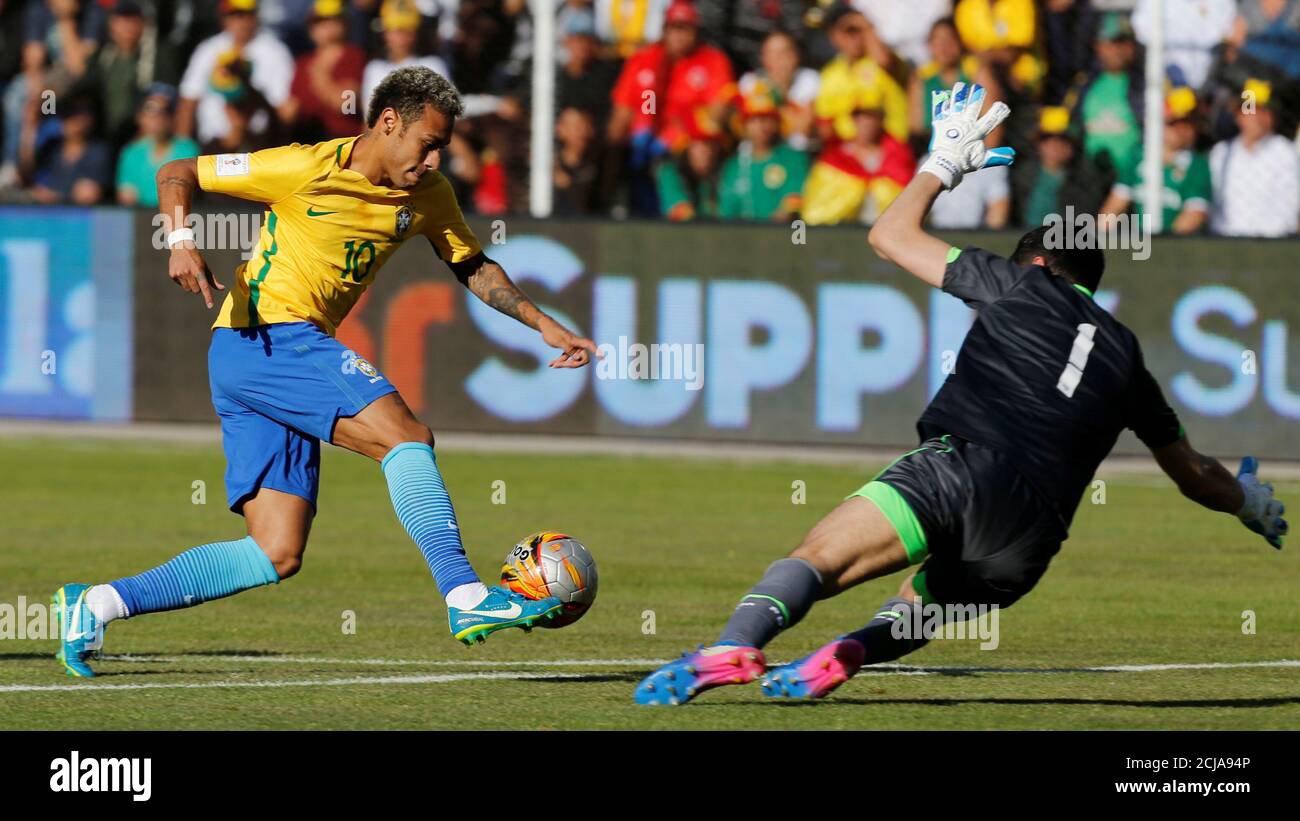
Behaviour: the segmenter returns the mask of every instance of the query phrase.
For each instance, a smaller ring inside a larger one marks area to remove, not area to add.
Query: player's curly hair
[[[407,124],[423,116],[425,107],[430,105],[449,118],[463,115],[464,107],[459,93],[449,80],[425,66],[407,66],[392,71],[379,83],[372,94],[369,105],[368,127],[375,127],[381,112],[390,107],[401,117],[404,131]]]

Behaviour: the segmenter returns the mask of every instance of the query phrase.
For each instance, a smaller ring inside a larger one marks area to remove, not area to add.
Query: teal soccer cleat
[[[563,607],[559,598],[551,597],[535,600],[498,586],[490,587],[488,595],[472,609],[448,608],[449,627],[453,637],[467,645],[485,642],[488,635],[498,630],[513,627],[519,627],[527,631],[540,621],[548,621],[559,615]]]
[[[56,591],[51,600],[58,620],[60,648],[56,657],[62,664],[68,677],[93,678],[95,674],[86,662],[87,658],[97,657],[103,642],[104,629],[85,602],[85,596],[91,585],[83,584],[65,584]]]

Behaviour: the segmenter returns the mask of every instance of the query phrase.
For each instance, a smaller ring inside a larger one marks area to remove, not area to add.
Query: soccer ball
[[[563,533],[544,531],[529,536],[514,546],[507,556],[501,570],[501,581],[506,588],[535,600],[550,596],[558,597],[564,604],[563,612],[548,622],[542,621],[539,626],[553,628],[565,626],[578,620],[593,604],[597,590],[597,569],[593,556],[579,541]]]

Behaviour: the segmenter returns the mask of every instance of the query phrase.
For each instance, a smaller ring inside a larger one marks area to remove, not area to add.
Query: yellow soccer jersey
[[[373,185],[360,173],[345,167],[357,137],[350,137],[309,145],[296,144],[245,154],[208,155],[197,158],[199,182],[202,189],[265,203],[269,206],[252,257],[238,268],[214,327],[242,328],[259,325],[307,321],[332,334],[375,277],[377,271],[405,239],[421,234],[428,238],[443,261],[455,264],[481,252],[481,246],[466,224],[447,179],[435,171],[427,171],[415,188],[403,190]]]

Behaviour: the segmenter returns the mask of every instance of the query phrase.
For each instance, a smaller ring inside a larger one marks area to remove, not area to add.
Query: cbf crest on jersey
[[[411,226],[413,219],[413,210],[408,206],[402,205],[396,212],[396,235],[403,235]]]

